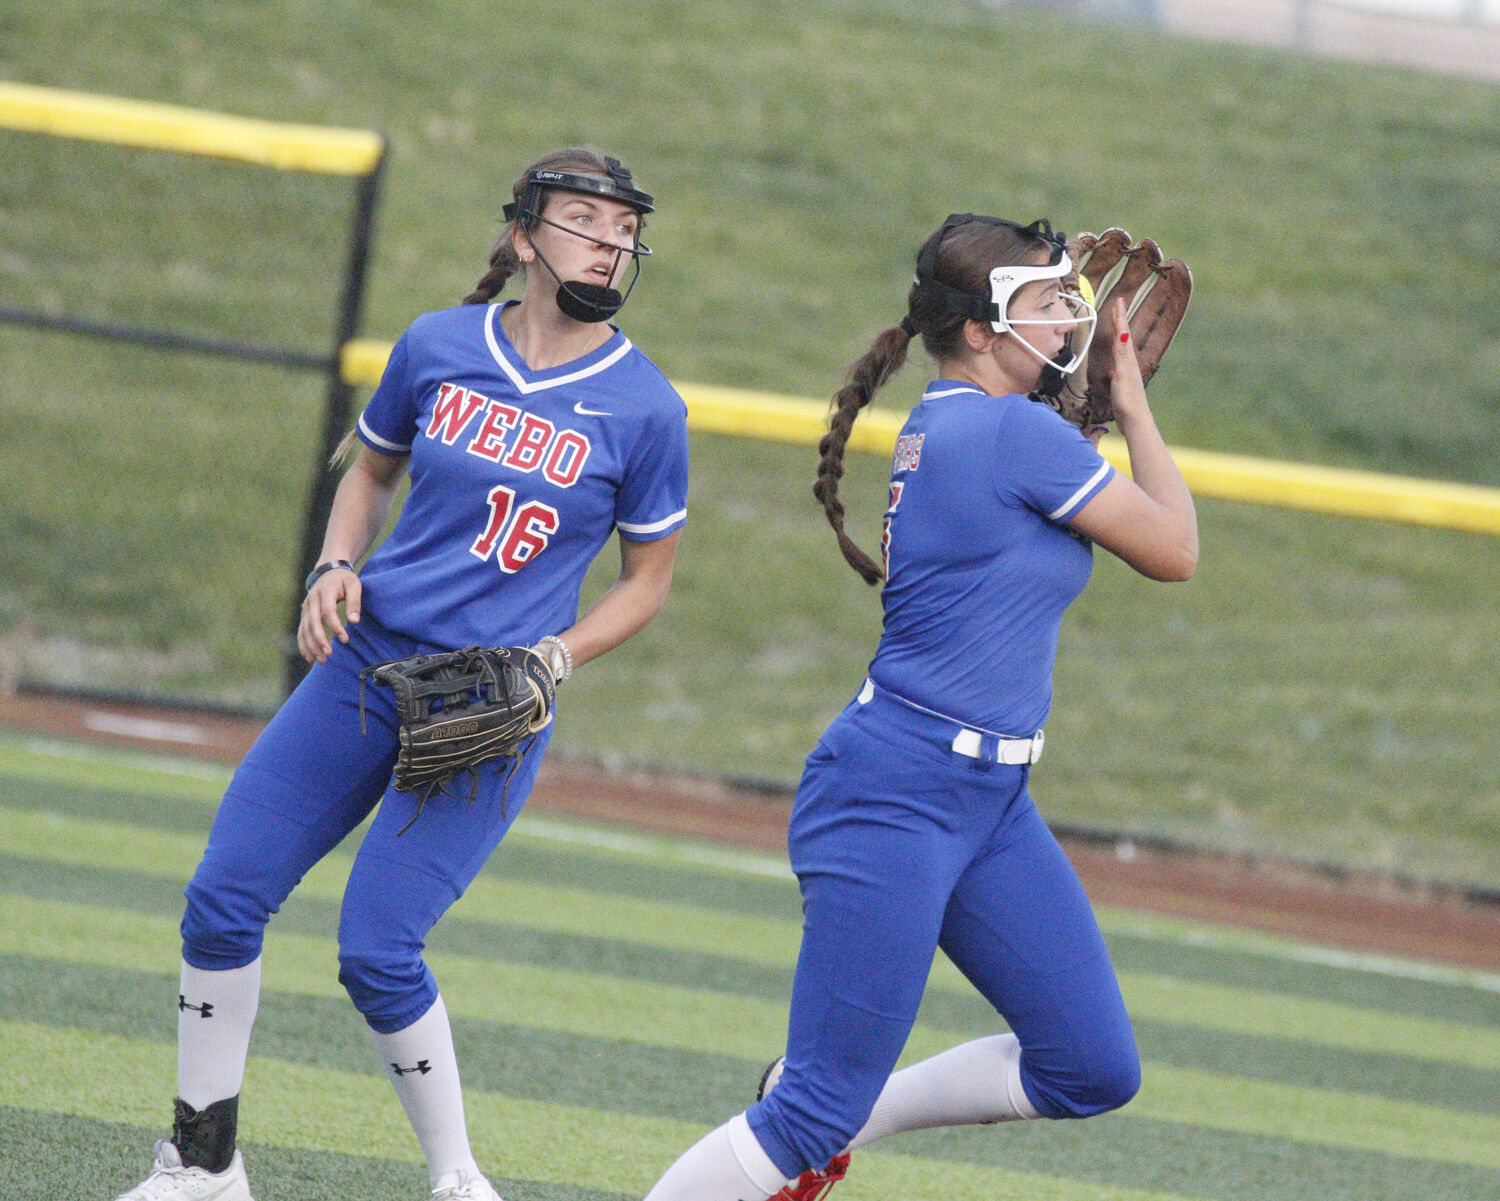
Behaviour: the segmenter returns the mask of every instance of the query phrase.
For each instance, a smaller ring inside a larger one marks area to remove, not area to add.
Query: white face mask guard
[[[1045,398],[1059,395],[1068,376],[1082,366],[1098,321],[1092,292],[1085,277],[1078,276],[1079,295],[1065,291],[1060,294],[1074,316],[1060,320],[1023,319],[1012,321],[1006,311],[1018,288],[1037,280],[1060,280],[1072,273],[1073,267],[1066,250],[1067,236],[1053,231],[1049,221],[1043,218],[1024,226],[1003,219],[966,213],[950,215],[936,235],[929,239],[919,256],[913,285],[916,292],[924,293],[944,311],[989,323],[996,334],[1010,333],[1044,365],[1033,396]],[[951,229],[975,222],[1008,228],[1051,247],[1050,262],[1045,265],[996,266],[989,274],[991,299],[961,291],[934,278],[940,250]],[[1021,337],[1015,326],[1031,325],[1075,325],[1066,346],[1050,361]],[[911,338],[918,334],[909,312],[901,324]],[[1075,352],[1071,344],[1078,339],[1077,327],[1087,325],[1081,344]]]
[[[1097,326],[1097,313],[1089,298],[1062,290],[1059,296],[1075,316],[1062,319],[1012,319],[1008,314],[1009,304],[1019,289],[1030,283],[1065,278],[1073,269],[1070,258],[1064,250],[1058,262],[1040,266],[1003,266],[994,268],[990,273],[991,299],[998,319],[990,322],[993,332],[1014,334],[1021,345],[1038,360],[1065,376],[1074,373],[1084,362]],[[1048,359],[1022,336],[1016,327],[1033,325],[1056,326],[1071,323],[1075,328],[1068,338],[1068,345],[1056,359]],[[1080,290],[1089,288],[1085,279],[1079,278]],[[1087,326],[1081,335],[1081,345],[1074,345],[1080,337],[1079,326]]]

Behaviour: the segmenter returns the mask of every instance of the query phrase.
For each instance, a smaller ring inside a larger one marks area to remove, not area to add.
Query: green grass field
[[[1492,433],[1500,406],[1500,250],[1500,89],[1477,83],[1113,30],[965,0],[710,4],[625,0],[589,17],[545,3],[362,4],[335,12],[310,0],[189,0],[170,6],[63,1],[0,8],[0,77],[293,121],[377,128],[391,137],[364,331],[391,340],[417,312],[451,303],[471,287],[519,166],[554,144],[590,139],[620,153],[661,201],[648,236],[658,249],[622,324],[674,379],[825,397],[873,330],[897,318],[916,243],[953,208],[1049,216],[1067,230],[1120,223],[1190,261],[1198,283],[1192,312],[1151,392],[1169,440],[1185,446],[1500,485]],[[1104,561],[1065,629],[1041,802],[1055,820],[1500,890],[1500,680],[1487,649],[1500,642],[1500,545],[1491,539],[1204,502],[1202,570],[1188,587],[1151,587]],[[282,371],[0,327],[0,683],[18,678],[268,709],[278,701],[296,550],[315,455],[321,385]],[[691,512],[672,600],[658,624],[569,685],[556,749],[788,785],[824,723],[857,687],[879,628],[878,601],[844,566],[810,494],[811,451],[703,435],[695,438]],[[0,302],[326,349],[350,195],[342,182],[0,131]],[[853,462],[846,493],[861,541],[873,546],[885,467],[870,457]],[[886,393],[891,406],[911,401],[923,375],[913,366]]]
[[[1097,1120],[906,1134],[858,1154],[840,1200],[981,1201],[1010,1197],[1059,1201],[1471,1201],[1500,1194],[1500,978],[1425,963],[1369,960],[1222,928],[1109,909],[1101,914],[1146,1059],[1144,1090],[1124,1111]],[[639,1197],[680,1150],[745,1104],[761,1069],[780,1047],[799,922],[796,888],[780,858],[578,824],[528,814],[429,944],[454,1024],[476,1154],[510,1201],[606,1201]],[[198,857],[226,773],[200,765],[0,734],[0,1144],[7,1201],[109,1196],[143,1176],[175,1089],[175,998],[181,890]],[[341,849],[311,873],[273,924],[265,959],[265,988],[243,1097],[241,1142],[261,1201],[425,1196],[425,1172],[393,1092],[381,1081],[365,1029],[336,982],[334,927],[349,853]],[[945,961],[938,962],[907,1058],[995,1031],[993,1017]]]

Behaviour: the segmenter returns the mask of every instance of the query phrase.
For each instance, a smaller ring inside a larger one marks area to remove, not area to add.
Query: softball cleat
[[[807,1170],[768,1201],[819,1201],[826,1196],[834,1184],[843,1179],[849,1168],[851,1155],[847,1152],[835,1156],[823,1170]]]
[[[842,1180],[847,1173],[850,1162],[850,1154],[846,1152],[834,1157],[822,1171],[809,1169],[767,1201],[821,1201],[838,1181]],[[784,1067],[784,1057],[778,1057],[767,1066],[758,1085],[756,1096],[757,1101],[762,1100],[770,1093],[781,1077]]]
[[[176,1144],[164,1139],[156,1142],[156,1159],[151,1172],[144,1182],[118,1197],[115,1201],[252,1201],[241,1153],[236,1150],[228,1167],[223,1172],[212,1173],[203,1168],[184,1165]]]
[[[502,1201],[501,1197],[483,1175],[477,1175],[466,1170],[461,1170],[454,1174],[443,1178],[431,1193],[430,1201]]]

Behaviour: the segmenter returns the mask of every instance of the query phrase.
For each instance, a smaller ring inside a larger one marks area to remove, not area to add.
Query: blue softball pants
[[[804,932],[794,980],[784,1074],[770,1095],[747,1112],[750,1126],[771,1160],[789,1177],[825,1164],[861,1130],[895,1065],[915,1020],[936,949],[941,948],[1020,1040],[1022,1086],[1037,1111],[1049,1118],[1083,1118],[1121,1106],[1133,1096],[1141,1083],[1138,1050],[1110,958],[1081,883],[1026,791],[1030,769],[967,758],[951,749],[958,724],[914,710],[879,690],[865,705],[855,700],[836,718],[807,760],[789,824],[790,855],[803,895]]]
[[[260,956],[265,926],[307,871],[361,824],[380,805],[355,857],[343,896],[338,933],[340,980],[371,1027],[382,1034],[401,1030],[422,1016],[437,997],[437,986],[423,957],[426,935],[480,871],[518,814],[533,785],[552,727],[542,730],[506,783],[513,761],[495,759],[478,768],[477,795],[468,801],[469,781],[461,775],[448,786],[461,797],[437,793],[427,799],[414,823],[419,797],[390,786],[398,748],[395,697],[385,686],[369,686],[364,695],[364,734],[361,729],[359,672],[368,665],[441,649],[383,629],[366,614],[324,664],[314,666],[258,738],[236,771],[216,814],[203,858],[186,890],[187,903],[181,927],[184,960],[198,969],[221,970],[244,966]]]

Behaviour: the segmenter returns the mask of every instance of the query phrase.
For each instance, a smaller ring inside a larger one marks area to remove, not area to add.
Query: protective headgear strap
[[[503,206],[504,219],[511,222],[521,216],[523,225],[531,224],[540,213],[540,200],[543,189],[554,188],[599,196],[621,202],[644,214],[654,212],[654,196],[638,189],[634,183],[632,173],[617,158],[605,155],[604,160],[608,180],[595,175],[544,169],[534,170],[528,173],[519,199]]]
[[[1067,239],[1065,234],[1055,233],[1046,217],[1024,225],[1001,218],[965,213],[949,215],[938,233],[924,248],[919,258],[914,283],[917,289],[938,302],[945,311],[992,323],[1003,322],[1005,315],[991,299],[958,290],[936,279],[934,275],[938,256],[943,244],[951,230],[968,223],[979,223],[1007,228],[1051,244],[1052,252],[1047,266],[1059,264],[1066,252]]]

